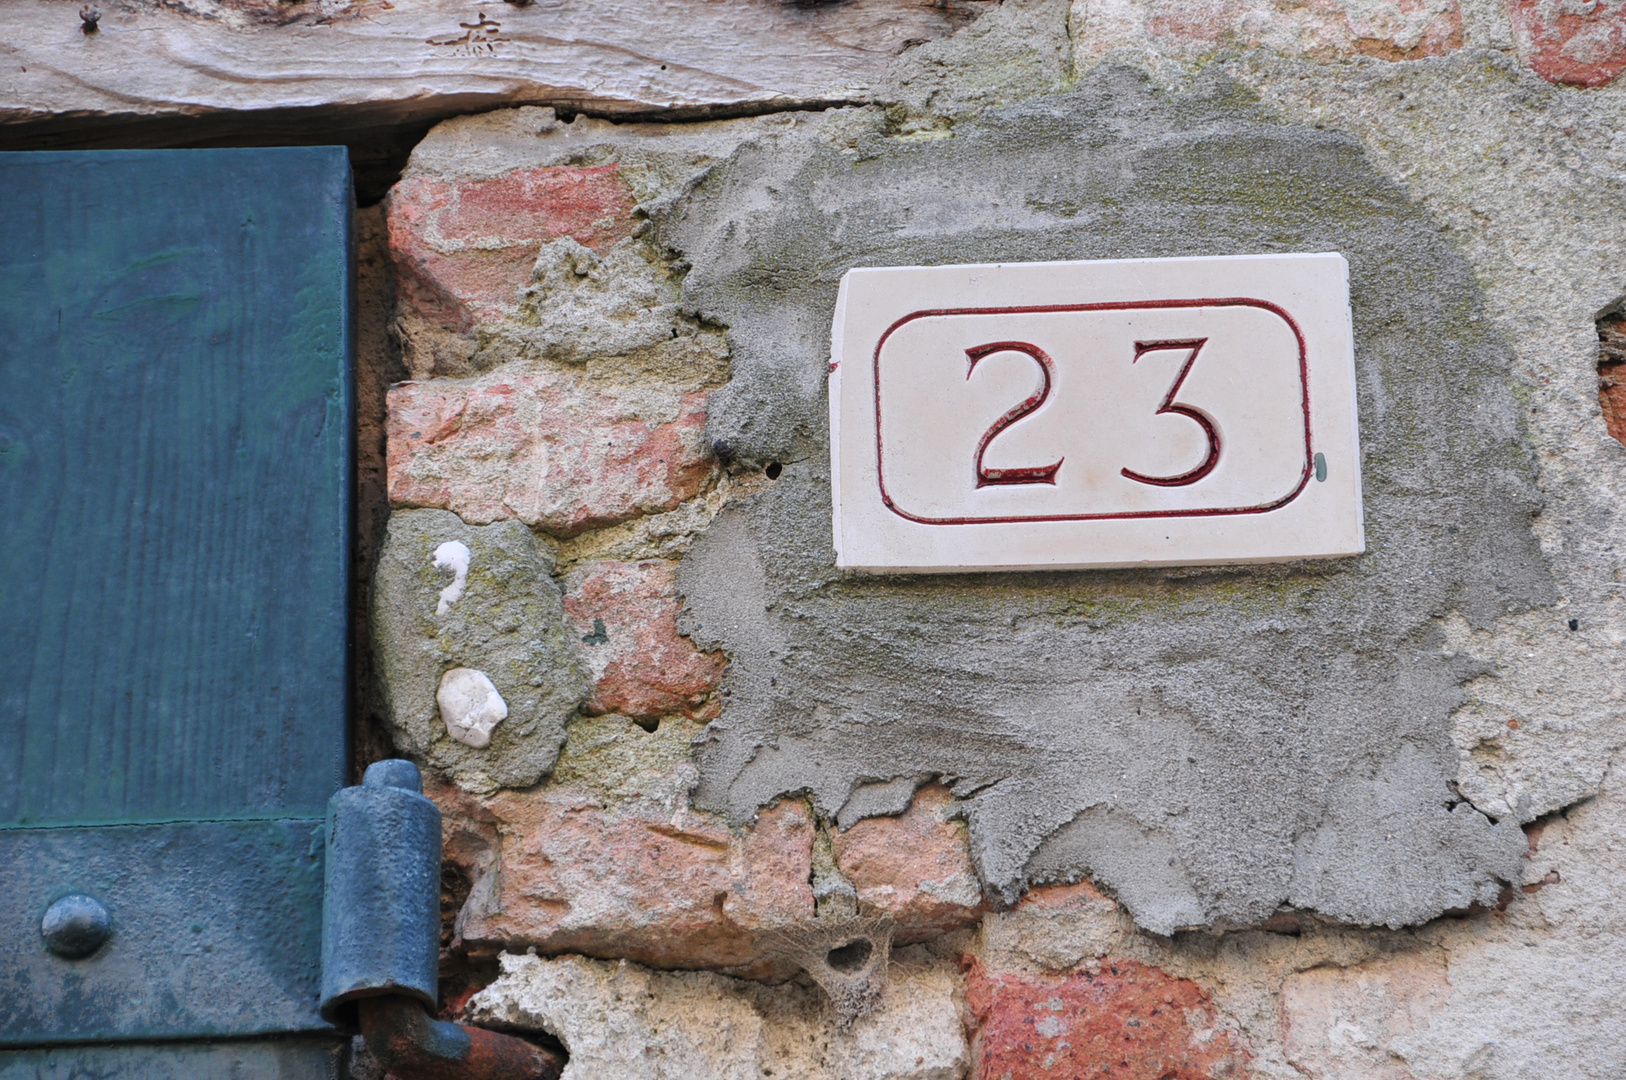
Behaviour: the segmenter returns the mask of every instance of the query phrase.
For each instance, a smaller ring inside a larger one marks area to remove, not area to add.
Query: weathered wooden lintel
[[[766,0],[535,0],[526,4],[441,0],[90,0],[101,14],[88,34],[80,13],[85,0],[7,0],[0,16],[0,148],[206,145],[325,141],[350,143],[359,165],[394,157],[435,120],[461,113],[530,103],[614,119],[697,119],[870,100],[894,57],[909,47],[950,34],[996,0],[854,0],[813,4]]]

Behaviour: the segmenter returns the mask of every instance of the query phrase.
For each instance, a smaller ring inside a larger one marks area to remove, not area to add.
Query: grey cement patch
[[[1289,903],[1358,923],[1404,926],[1497,894],[1500,880],[1517,879],[1524,840],[1511,820],[1494,825],[1452,792],[1458,764],[1447,721],[1484,665],[1445,652],[1437,618],[1456,612],[1475,628],[1553,600],[1553,583],[1530,530],[1538,503],[1507,377],[1508,349],[1489,328],[1472,274],[1426,216],[1339,134],[1268,123],[1246,94],[1216,79],[1184,99],[1152,91],[1123,70],[1096,69],[1086,89],[993,112],[946,139],[891,138],[877,109],[833,115],[821,124],[742,147],[655,219],[661,238],[691,261],[683,298],[702,318],[729,326],[733,381],[713,397],[711,433],[741,464],[787,463],[777,483],[721,513],[679,567],[688,631],[731,655],[723,713],[700,741],[697,802],[743,820],[781,793],[806,790],[829,817],[899,777],[944,776],[964,802],[977,868],[997,901],[1012,902],[1029,882],[1088,874],[1117,893],[1142,926],[1164,934],[1186,924],[1254,921]],[[861,578],[833,570],[823,393],[830,316],[840,275],[851,266],[1341,250],[1351,267],[1370,553],[1356,560],[1231,570]]]
[[[372,618],[383,702],[398,749],[450,776],[459,786],[478,792],[533,785],[553,767],[565,738],[565,726],[591,686],[565,626],[560,589],[552,578],[553,556],[524,525],[514,520],[472,527],[447,510],[411,509],[391,513],[374,580]],[[449,737],[436,705],[436,691],[444,672],[461,666],[485,672],[506,702],[509,715],[495,727],[489,746],[474,749]],[[434,551],[447,541],[461,541],[471,552],[463,594],[438,615],[442,590],[453,582],[453,573],[434,566]]]
[[[1453,717],[1453,737],[1459,751],[1458,791],[1486,813],[1527,822],[1597,793],[1609,761],[1626,745],[1626,592],[1626,564],[1626,448],[1609,435],[1599,411],[1596,316],[1626,292],[1626,79],[1586,92],[1547,84],[1509,55],[1464,52],[1419,63],[1346,62],[1333,73],[1306,63],[1256,53],[1225,64],[1225,71],[1255,90],[1278,115],[1337,128],[1361,138],[1375,164],[1424,206],[1465,256],[1486,294],[1486,316],[1514,349],[1513,375],[1545,503],[1534,530],[1553,568],[1560,598],[1554,606],[1499,620],[1493,628],[1471,628],[1461,619],[1444,620],[1448,648],[1475,657],[1493,671],[1468,686],[1469,700]]]
[[[902,776],[879,782],[860,783],[854,786],[837,816],[837,827],[844,829],[865,818],[901,815],[907,810],[919,788],[933,779],[932,775],[923,773],[912,776]]]
[[[1072,72],[1073,58],[1068,32],[1069,0],[1004,0],[956,35],[904,51],[889,70],[887,84],[876,100],[900,104],[910,116],[907,126],[929,131],[936,127],[929,119],[958,121],[975,116],[981,110],[1065,89]]]
[[[1189,875],[1170,836],[1164,830],[1144,827],[1130,815],[1095,805],[1050,834],[1027,861],[1027,875],[1034,884],[1076,880],[1085,873],[1118,883],[1118,898],[1148,927],[1174,927],[1196,925],[1206,921],[1203,903],[1189,882]]]

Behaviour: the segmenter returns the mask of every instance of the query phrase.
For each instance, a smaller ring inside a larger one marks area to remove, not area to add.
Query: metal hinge
[[[511,1035],[432,1019],[437,1003],[440,921],[441,812],[423,793],[420,772],[412,762],[392,758],[369,766],[362,785],[339,790],[328,803],[321,1014],[332,1023],[358,1026],[370,1053],[398,1080],[557,1080],[565,1062],[559,1054]]]

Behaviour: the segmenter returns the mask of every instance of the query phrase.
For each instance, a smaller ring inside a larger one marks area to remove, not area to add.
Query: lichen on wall
[[[564,739],[564,727],[588,691],[587,677],[567,634],[560,590],[552,578],[553,556],[521,523],[511,521],[473,527],[451,512],[427,510],[397,510],[390,516],[375,575],[371,623],[378,651],[382,702],[400,750],[417,755],[474,791],[533,784],[552,768]],[[483,742],[447,712],[452,695],[446,677],[470,671],[461,682],[474,686],[482,679],[500,695],[503,715],[499,721],[482,720]],[[440,548],[461,543],[468,554],[461,590],[451,598],[459,577],[458,566],[436,556]]]

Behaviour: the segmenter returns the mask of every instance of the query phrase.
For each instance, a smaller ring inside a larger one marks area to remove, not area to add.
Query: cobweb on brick
[[[885,985],[895,921],[889,917],[879,916],[820,921],[774,930],[765,944],[769,951],[794,961],[824,990],[833,1008],[838,1027],[845,1030],[876,1007]]]

